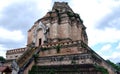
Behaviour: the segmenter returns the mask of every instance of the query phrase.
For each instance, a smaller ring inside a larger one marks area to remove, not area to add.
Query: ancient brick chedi
[[[85,43],[86,43],[87,45],[88,41],[87,35],[85,30],[86,28],[83,24],[83,22],[78,14],[73,12],[71,8],[69,7],[67,3],[60,3],[56,2],[53,7],[52,10],[53,11],[48,12],[44,17],[35,22],[35,24],[28,32],[28,43],[29,45],[32,41],[34,42],[34,38],[36,37],[35,41],[36,40],[38,42],[35,42],[36,44],[36,46],[38,46],[44,43],[44,40],[45,42],[49,43],[54,42],[66,41],[70,41],[73,40],[73,41],[77,40],[81,40]],[[45,40],[44,35],[46,36],[46,42]],[[43,35],[41,35],[42,33]],[[40,41],[42,42],[39,42]]]
[[[88,45],[88,38],[86,32],[86,28],[83,23],[83,21],[80,17],[79,14],[73,12],[73,11],[66,2],[55,2],[51,11],[47,12],[47,14],[43,17],[35,22],[31,29],[28,30],[28,35],[27,46],[25,47],[26,51],[18,58],[14,61],[12,63],[12,74],[36,74],[34,73],[41,74],[105,74],[103,73],[115,74],[115,69],[114,69],[101,57],[91,49]],[[7,54],[8,57],[10,53],[8,50]]]

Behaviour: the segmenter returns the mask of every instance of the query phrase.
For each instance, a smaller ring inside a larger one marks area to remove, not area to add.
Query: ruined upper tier
[[[36,39],[36,42],[34,41],[36,45],[36,46],[46,43],[46,42],[49,43],[64,41],[70,41],[81,40],[85,43],[88,44],[88,40],[86,32],[86,28],[83,23],[82,19],[80,18],[79,14],[73,12],[73,11],[66,2],[55,2],[51,11],[47,12],[47,14],[43,17],[41,19],[37,20],[33,26],[28,32],[28,44],[32,43],[34,38],[35,39]],[[40,24],[41,22],[44,27],[44,33],[42,28],[40,29],[37,28],[41,25]],[[34,33],[38,33],[36,34],[36,38],[35,38],[34,34],[35,35]],[[35,30],[36,30],[36,32],[34,32]],[[39,30],[37,30],[35,29],[37,29]],[[39,42],[40,41],[42,42]]]

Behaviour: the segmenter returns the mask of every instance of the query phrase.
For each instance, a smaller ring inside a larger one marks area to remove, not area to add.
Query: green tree
[[[1,56],[0,57],[0,61],[5,62],[5,58]]]
[[[114,68],[119,71],[120,71],[120,66],[119,66],[115,64],[109,60],[106,60],[106,62],[112,66]]]

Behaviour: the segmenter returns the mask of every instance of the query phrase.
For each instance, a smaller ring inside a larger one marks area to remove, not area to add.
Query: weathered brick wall
[[[28,32],[27,44],[33,43],[32,42],[33,39],[32,38],[32,31],[30,29]]]
[[[58,23],[55,23],[51,25],[50,28],[50,37],[51,39],[58,38]]]
[[[113,67],[104,61],[102,61],[102,63],[100,65],[107,69],[109,73],[110,74],[115,74],[115,70],[116,69],[112,68]]]
[[[70,30],[69,25],[68,23],[66,23],[58,25],[58,37],[62,39],[66,38],[70,38],[69,33],[70,35],[69,30]]]

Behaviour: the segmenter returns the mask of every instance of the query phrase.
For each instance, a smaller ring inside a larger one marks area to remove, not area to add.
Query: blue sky
[[[29,28],[33,25],[36,20],[42,17],[49,11],[50,11],[55,1],[67,1],[68,3],[75,13],[78,13],[83,20],[84,22],[84,24],[87,28],[87,32],[89,40],[89,46],[101,56],[105,59],[109,59],[114,62],[120,62],[120,0],[0,0],[0,56],[4,56],[5,57],[6,50],[10,50],[11,49],[24,47],[26,46],[27,38],[27,32]]]

